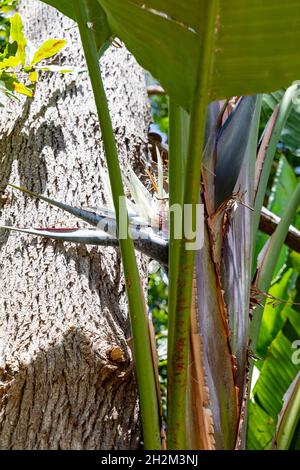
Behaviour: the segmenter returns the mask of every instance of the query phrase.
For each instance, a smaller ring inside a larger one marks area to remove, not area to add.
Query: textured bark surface
[[[120,449],[137,448],[140,440],[136,386],[130,349],[126,340],[130,336],[125,293],[118,250],[70,245],[2,231],[0,235],[0,449]],[[22,99],[20,103],[8,101],[2,110],[0,142],[1,174],[1,190],[5,190],[7,180],[76,206],[93,206],[105,203],[100,171],[104,166],[102,144],[90,85],[86,72],[76,76],[53,75],[45,77],[38,86],[34,100]],[[143,73],[125,49],[111,48],[102,59],[103,74],[123,166],[131,162],[139,172],[147,136],[148,112]],[[27,38],[37,46],[48,37],[66,37],[69,46],[60,56],[60,63],[80,66],[84,64],[77,29],[73,23],[37,0],[20,2]],[[73,226],[78,223],[62,212],[8,189],[9,198],[1,212],[1,220],[7,224],[22,226]]]

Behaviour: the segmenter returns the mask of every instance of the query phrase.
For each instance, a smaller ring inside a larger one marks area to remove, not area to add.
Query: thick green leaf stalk
[[[186,160],[187,148],[186,135],[188,135],[188,114],[170,98],[169,105],[169,207],[177,205],[182,206],[185,165]],[[169,284],[168,309],[168,344],[169,358],[173,350],[173,345],[175,322],[177,291],[177,286],[179,271],[180,239],[174,238],[175,214],[171,210],[169,218],[170,224],[169,253]],[[171,368],[171,361],[167,364]],[[169,369],[169,374],[172,372]]]
[[[134,352],[139,395],[144,444],[146,449],[161,449],[161,444],[158,405],[158,400],[156,390],[154,370],[152,359],[145,302],[135,257],[132,239],[128,237],[119,240],[122,257],[127,293],[133,338]],[[101,74],[95,39],[90,22],[88,5],[86,0],[79,0],[74,3],[74,7],[84,50],[95,99],[102,134],[116,215],[117,225],[119,224],[120,209],[119,204],[119,198],[124,195],[124,191],[115,139]]]
[[[192,241],[186,239],[184,233],[185,219],[183,215],[182,232],[182,239],[180,240],[179,273],[176,292],[176,312],[172,332],[173,338],[169,350],[170,355],[168,359],[169,363],[168,386],[168,434],[167,441],[169,449],[187,449],[186,421],[187,397],[187,372],[189,357],[190,325],[190,316],[191,312],[193,279],[195,256],[195,250],[186,250],[186,243]],[[212,75],[214,51],[216,19],[219,7],[219,0],[210,0],[205,11],[205,28],[202,35],[199,50],[199,61],[197,73],[197,78],[191,114],[190,125],[188,153],[185,171],[183,206],[191,204],[193,211],[193,220],[195,220],[196,206],[199,202],[202,156],[205,130],[206,112],[209,99],[210,82]],[[170,291],[168,295],[173,296],[174,292]]]

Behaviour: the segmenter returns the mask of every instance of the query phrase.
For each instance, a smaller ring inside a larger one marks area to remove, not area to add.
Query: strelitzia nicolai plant
[[[249,319],[253,264],[253,246],[274,151],[298,90],[297,85],[289,88],[270,122],[257,156],[258,131],[261,102],[261,96],[241,98],[232,113],[225,117],[226,103],[211,106],[206,120],[208,104],[213,101],[274,90],[290,84],[299,74],[297,43],[300,35],[300,11],[294,1],[288,0],[278,8],[271,0],[239,3],[234,0],[194,0],[190,2],[147,0],[83,0],[58,2],[45,1],[77,21],[81,36],[96,102],[108,166],[117,223],[119,223],[119,197],[124,195],[116,148],[100,72],[97,51],[103,51],[115,34],[121,39],[144,67],[160,80],[170,97],[170,129],[169,192],[170,204],[191,205],[196,214],[196,206],[200,201],[205,205],[204,246],[199,252],[186,250],[186,239],[175,240],[170,219],[169,268],[170,284],[169,299],[168,398],[168,429],[167,444],[169,449],[203,448],[231,449],[244,447],[247,399],[253,364],[248,349],[254,354],[261,322],[262,307],[258,306]],[[134,341],[135,360],[145,447],[155,449],[161,446],[159,417],[153,367],[146,323],[145,307],[131,239],[120,240]],[[254,283],[257,289],[267,292],[274,270],[274,250],[279,251],[300,201],[300,190],[298,186],[259,263]],[[285,42],[280,36],[284,30]],[[240,129],[236,122],[243,123]]]
[[[160,196],[167,196],[163,191],[163,177],[162,168],[159,163],[159,175],[157,183],[158,199],[154,199],[130,169],[126,179],[127,185],[135,196],[135,204],[128,200],[129,207],[129,218],[133,231],[139,229],[139,238],[134,241],[136,248],[157,260],[163,265],[167,265],[167,255],[168,243],[166,238],[167,232],[161,237],[156,233],[160,232],[158,223],[148,232],[142,233],[149,222],[148,217],[152,210],[152,221],[158,218],[160,211]],[[18,187],[12,186],[31,196],[39,198],[70,213],[94,226],[98,225],[98,230],[92,229],[76,229],[50,228],[24,229],[12,227],[7,228],[31,234],[60,240],[90,244],[116,246],[117,242],[116,235],[116,225],[113,212],[105,209],[91,209],[87,210],[75,208]],[[207,139],[208,144],[204,159],[204,172],[206,172],[206,182],[208,176],[213,174],[207,165],[211,161],[207,157],[209,149],[214,148],[219,157],[218,147],[222,146],[223,158],[226,158],[227,152],[225,141],[229,146],[240,158],[240,165],[244,159],[242,154],[247,146],[247,142],[244,146],[240,146],[240,141],[236,139],[235,132],[241,132],[241,126],[236,126],[237,121],[248,123],[248,119],[253,113],[255,98],[239,99],[230,120],[226,119],[223,125],[219,124],[219,131],[211,134],[214,138],[218,133],[217,145],[211,145],[211,139]],[[206,443],[206,448],[214,448],[215,442],[211,413],[208,406],[205,411],[206,423],[198,412],[198,419],[203,422],[202,435],[201,439]],[[194,331],[192,342],[193,354],[197,353],[202,356],[201,343],[199,348],[199,337],[197,341],[197,331]],[[206,385],[202,385],[202,390],[191,389],[193,399],[206,395],[207,401],[209,396]],[[234,197],[237,211],[239,204],[249,211],[251,208],[243,203],[242,197],[238,198],[236,193]],[[109,184],[106,173],[103,177],[109,192]],[[197,376],[199,372],[196,367],[190,372]],[[195,376],[191,376],[190,384],[195,383]],[[230,330],[234,331],[238,325],[232,325]],[[224,112],[225,108],[220,106],[216,108]],[[106,232],[99,230],[99,221],[101,226]],[[245,140],[245,133],[240,137]],[[192,441],[195,442],[195,434]],[[158,153],[158,162],[160,158]],[[244,125],[244,129],[248,128]]]

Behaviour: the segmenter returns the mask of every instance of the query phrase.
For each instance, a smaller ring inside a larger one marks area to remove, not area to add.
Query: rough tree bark
[[[140,438],[137,397],[131,353],[127,340],[130,335],[124,286],[118,250],[111,248],[100,249],[37,239],[23,235],[15,235],[1,231],[0,251],[0,449],[131,449],[139,446]],[[38,85],[34,100],[22,99],[20,103],[8,102],[3,110],[0,127],[1,191],[5,190],[7,181],[14,183],[77,206],[94,206],[105,202],[100,174],[104,161],[101,138],[88,76],[84,73],[77,76],[46,75]],[[143,73],[129,53],[123,48],[110,48],[102,60],[103,73],[119,149],[123,165],[131,164],[141,171],[140,157],[145,151],[148,123],[148,109]],[[60,62],[80,66],[84,65],[77,29],[73,23],[51,8],[36,0],[31,0],[30,5],[24,0],[21,4],[21,11],[28,39],[38,46],[48,37],[66,37],[69,46],[60,56]],[[61,211],[8,190],[9,199],[1,210],[1,219],[7,224],[22,226],[67,226],[75,223]]]

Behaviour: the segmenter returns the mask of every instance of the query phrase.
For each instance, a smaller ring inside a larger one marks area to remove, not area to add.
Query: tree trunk
[[[113,248],[98,248],[51,241],[2,231],[0,238],[0,449],[133,449],[139,446],[140,432],[137,395],[132,356],[127,340],[130,336],[127,308],[119,251]],[[23,99],[19,102],[7,101],[2,111],[0,143],[1,163],[1,190],[5,190],[8,181],[75,206],[102,205],[105,201],[100,172],[105,165],[100,133],[88,74],[84,72],[76,76],[55,74],[44,76],[38,85],[34,99]],[[147,138],[148,112],[143,72],[125,49],[111,47],[102,60],[102,69],[119,150],[123,166],[130,164],[139,172]],[[42,2],[32,0],[29,5],[23,0],[20,9],[27,37],[37,47],[47,38],[66,38],[68,46],[60,55],[59,63],[85,66],[76,25]],[[6,188],[8,200],[1,211],[2,223],[19,226],[74,226],[76,222],[57,209]]]

